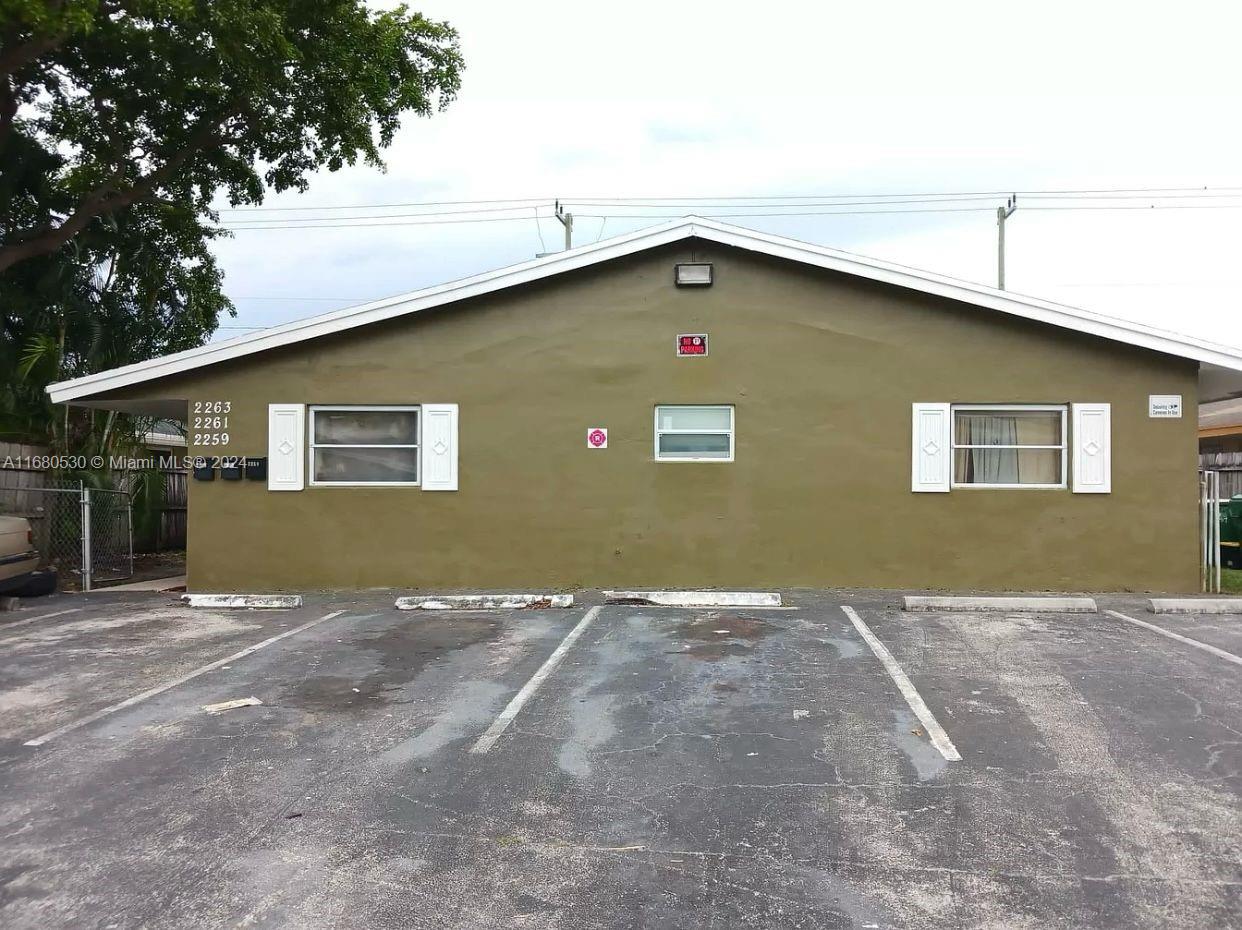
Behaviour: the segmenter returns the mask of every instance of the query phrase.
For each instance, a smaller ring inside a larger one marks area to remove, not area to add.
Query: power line
[[[327,218],[308,218],[308,224],[290,224],[281,220],[272,220],[268,222],[281,224],[279,225],[234,225],[230,223],[221,224],[221,228],[245,230],[323,228],[365,228],[371,226],[403,226],[436,225],[514,221],[528,221],[532,218],[528,215],[521,216],[487,217],[468,219],[445,219],[418,221],[403,220],[399,222],[343,222],[319,223],[318,220]],[[372,217],[367,219],[381,220],[385,217]]]
[[[1242,197],[1242,188],[1221,188],[1217,189],[1204,189],[1192,192],[1162,194],[1154,192],[1108,192],[1096,194],[1062,194],[1039,192],[1030,192],[1023,195],[1040,199],[1080,199],[1097,200],[1120,199],[1148,199],[1152,197],[1163,199],[1228,199]]]
[[[965,195],[937,195],[907,199],[840,201],[821,203],[796,203],[780,204],[774,201],[766,201],[747,204],[724,201],[707,204],[699,203],[698,206],[729,207],[740,209],[760,209],[778,205],[791,207],[872,205],[879,206],[900,204],[955,203],[972,201],[995,200],[1000,196],[1008,197],[1012,195],[989,194]],[[1202,200],[1242,198],[1242,193],[1213,192],[1209,194],[1152,195],[1148,194],[1076,195],[1037,194],[1033,196],[1039,200],[1099,200],[1122,199],[1183,199]],[[622,208],[659,207],[670,209],[677,204],[664,204],[652,201],[645,202],[629,201],[623,203],[600,200],[565,200],[561,202],[582,206],[606,206]]]
[[[637,200],[683,202],[756,200],[800,200],[815,199],[828,200],[855,197],[888,198],[904,197],[923,198],[992,197],[1016,195],[1029,196],[1089,196],[1119,194],[1157,194],[1170,195],[1227,192],[1242,192],[1242,187],[1222,187],[1216,188],[1205,186],[1192,188],[1139,188],[1018,190],[1013,189],[978,191],[881,193],[869,194],[859,192],[838,194],[772,195],[735,195],[674,197],[662,196],[640,197],[560,197],[561,200],[576,203],[595,201],[619,202]]]
[[[497,213],[533,209],[528,206],[450,211],[439,211],[392,214],[367,214],[347,216],[238,219],[228,219],[225,224],[231,228],[262,225],[280,222],[292,224],[311,223],[329,220],[335,222],[358,221],[362,222],[392,219],[437,219],[442,217],[471,216],[482,213]],[[734,204],[722,203],[715,206],[752,210],[773,207],[782,208],[828,206],[832,207],[951,203],[995,199],[990,196],[972,196],[960,198],[924,198],[882,201],[863,200],[821,204]],[[652,202],[616,204],[600,201],[573,201],[577,204],[629,210],[647,207],[661,207],[666,210],[673,209],[673,205],[664,205]],[[550,203],[534,206],[536,220],[540,218],[538,212],[539,206],[552,206]],[[737,216],[754,215],[750,213],[726,214]],[[609,214],[609,216],[623,217],[630,214]]]
[[[415,220],[379,216],[362,218],[341,218],[339,222],[326,218],[310,218],[304,222],[289,223],[273,220],[264,225],[247,224],[243,225],[223,224],[222,228],[241,231],[390,227],[479,223],[530,220],[530,216],[484,217],[469,219],[449,219]],[[901,208],[895,209],[790,211],[771,213],[705,213],[699,215],[707,219],[772,218],[822,216],[854,216],[935,213],[963,213],[992,212],[992,207],[966,207]],[[1098,211],[1215,210],[1242,209],[1240,204],[1182,204],[1027,206],[1023,211]],[[680,219],[683,213],[579,213],[578,217],[605,219]]]
[[[475,200],[409,202],[386,204],[364,204],[309,206],[304,207],[294,206],[264,206],[220,207],[219,212],[258,212],[383,208],[396,208],[426,206],[432,207],[498,204],[515,204],[514,210],[534,202],[550,202],[554,200],[554,196],[546,197],[512,198],[499,198]]]
[[[912,209],[845,211],[823,211],[760,213],[707,213],[699,215],[705,218],[760,218],[832,215],[861,215],[899,213],[991,212],[993,207],[962,207],[954,208]],[[1187,204],[1107,205],[1053,206],[1024,206],[1022,211],[1035,210],[1045,211],[1074,210],[1152,210],[1175,209],[1242,209],[1242,203],[1234,204],[1193,205]],[[614,218],[679,218],[680,214],[577,214],[581,216],[606,216]]]
[[[979,198],[1008,196],[1015,194],[1026,197],[1093,197],[1158,195],[1171,197],[1212,196],[1242,196],[1242,187],[1203,187],[1080,189],[1006,190],[933,192],[808,194],[652,196],[600,196],[560,197],[560,201],[578,204],[646,204],[652,202],[664,204],[751,201],[768,201],[844,200],[851,198],[869,198],[875,200],[890,200],[894,198]],[[493,206],[498,210],[515,210],[535,204],[546,204],[558,198],[556,197],[497,198],[472,200],[307,206],[268,206],[222,207],[220,213],[292,212],[458,206]],[[452,212],[481,212],[472,209]]]
[[[321,217],[304,217],[281,219],[228,220],[229,226],[254,225],[277,222],[297,223],[330,220],[334,222],[437,217],[531,209],[527,207],[503,207],[486,210],[470,210],[437,212]],[[793,206],[880,206],[948,202],[974,201],[995,198],[978,196],[966,198],[941,200],[931,199],[919,199],[878,201],[849,201],[832,204],[798,204]],[[603,207],[612,206],[625,209],[662,206],[655,203],[611,204],[600,201],[574,201],[574,204]],[[765,209],[769,204],[757,204],[752,207],[730,204],[719,205],[739,209]],[[736,216],[753,215],[749,214],[731,214]],[[536,206],[536,219],[539,219]],[[629,214],[616,214],[620,216]]]
[[[225,228],[247,231],[282,229],[356,228],[433,225],[527,220],[531,217],[492,217],[479,219],[416,221],[401,220],[394,222],[311,222],[293,225],[276,225],[235,227],[229,224]],[[872,211],[827,211],[763,214],[700,214],[705,218],[807,216],[830,215],[862,215],[892,213],[939,213],[990,212],[992,207],[969,207],[961,208],[876,210]],[[680,219],[684,214],[615,214],[577,214],[578,216],[603,219]],[[377,217],[378,221],[385,217]]]
[[[1143,205],[1092,205],[1070,206],[1022,206],[1023,211],[1106,210],[1204,210],[1237,209],[1242,208],[1242,204],[1153,204]]]
[[[401,217],[430,217],[457,216],[488,213],[512,212],[520,210],[525,211],[533,208],[529,205],[509,207],[479,208],[445,211],[431,211],[407,214],[372,215],[368,214],[353,216],[333,216],[333,220],[371,219],[382,218],[386,216]],[[278,221],[283,222],[312,221],[320,217],[291,217],[283,218],[230,219],[229,224],[258,224]],[[551,202],[532,206],[537,213],[540,206],[552,207]]]
[[[909,208],[870,210],[844,210],[781,212],[775,213],[706,213],[697,215],[708,219],[721,218],[762,218],[845,215],[897,214],[912,213],[951,213],[992,212],[994,207],[979,207]],[[586,217],[599,218],[603,217],[623,219],[634,218],[650,218],[673,219],[681,218],[682,214],[665,213],[661,214],[630,214],[577,214]]]
[[[333,221],[415,217],[461,216],[484,213],[512,212],[533,209],[537,218],[539,207],[553,207],[554,201],[535,204],[442,211],[424,211],[402,214],[366,214],[358,216],[330,216]],[[788,206],[834,206],[936,203],[995,199],[995,195],[940,195],[901,200],[865,200],[825,203],[788,204]],[[615,202],[611,200],[562,200],[561,202],[588,206],[611,207],[622,209],[653,207],[672,209],[675,204],[651,201]],[[227,219],[228,223],[249,225],[275,222],[308,222],[330,218],[308,216],[283,218]],[[779,202],[757,202],[753,204],[740,204],[723,201],[711,205],[741,209],[758,209],[770,206],[784,206]],[[396,209],[399,205],[357,206],[357,209]],[[347,209],[342,207],[328,207],[318,208],[307,207],[303,208],[271,208],[276,209],[323,210]],[[854,195],[866,197],[872,195]]]

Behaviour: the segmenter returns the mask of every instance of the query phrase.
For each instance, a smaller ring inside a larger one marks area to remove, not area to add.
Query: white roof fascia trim
[[[696,226],[713,230],[713,234],[699,236],[725,244],[928,293],[1085,333],[1242,372],[1242,350],[1076,308],[939,275],[767,234],[718,224],[699,218],[694,221]],[[763,241],[764,247],[756,249],[755,240]]]
[[[579,248],[451,282],[289,323],[237,338],[50,385],[47,390],[52,402],[60,403],[280,347],[485,294],[696,236],[723,244],[915,290],[1100,337],[1242,372],[1242,351],[1150,327],[890,263],[696,217],[688,217]]]
[[[47,390],[53,402],[60,403],[217,363],[481,295],[687,238],[691,235],[689,223],[679,220],[659,227],[645,229],[580,248],[439,285],[269,328],[260,332],[49,385]]]

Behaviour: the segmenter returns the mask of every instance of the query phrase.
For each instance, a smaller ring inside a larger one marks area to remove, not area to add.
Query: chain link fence
[[[133,535],[131,497],[125,490],[89,489],[89,503],[90,543],[89,548],[91,583],[126,579],[133,575]]]
[[[19,516],[29,520],[41,561],[40,568],[56,568],[61,590],[83,590],[101,582],[122,580],[133,576],[132,511],[129,493],[122,490],[84,488],[80,482],[57,481],[45,478],[39,486],[0,487],[0,515]]]

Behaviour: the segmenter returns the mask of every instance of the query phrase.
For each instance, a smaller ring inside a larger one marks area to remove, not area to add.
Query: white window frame
[[[962,403],[950,405],[950,415],[951,459],[949,465],[952,478],[951,489],[1016,490],[1064,490],[1068,488],[1068,428],[1069,404],[982,404]],[[956,452],[961,449],[973,449],[977,448],[996,449],[1059,449],[1061,453],[1060,482],[1052,484],[1006,483],[972,483],[958,482],[956,478]],[[958,413],[972,411],[1033,411],[1056,412],[1060,414],[1061,430],[1061,440],[1059,445],[962,445],[957,442],[956,417]]]
[[[730,463],[734,462],[735,446],[735,405],[717,404],[656,404],[653,411],[654,433],[654,460],[663,463]],[[688,430],[661,430],[660,425],[660,411],[665,408],[723,409],[729,410],[729,423],[727,432],[729,440],[729,449],[727,458],[684,455],[661,455],[660,446],[660,437],[665,434],[691,434],[717,435],[723,431],[716,429]]]
[[[307,474],[310,487],[420,487],[422,476],[421,445],[423,423],[420,405],[314,405],[308,407],[309,412],[307,452]],[[324,481],[315,479],[315,452],[317,448],[330,449],[369,448],[414,449],[418,480],[410,482],[370,481]],[[418,413],[416,442],[412,444],[383,444],[367,443],[357,444],[315,443],[315,416],[320,411],[325,412],[414,412]]]

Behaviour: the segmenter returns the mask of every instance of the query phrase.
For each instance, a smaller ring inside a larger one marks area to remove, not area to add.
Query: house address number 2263
[[[231,401],[195,401],[193,405],[191,429],[191,441],[193,446],[224,446],[229,443],[228,422],[231,409]]]

